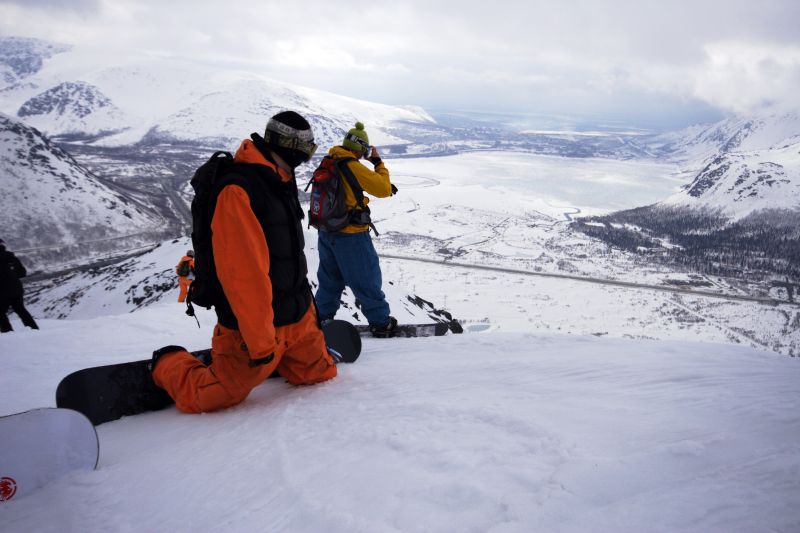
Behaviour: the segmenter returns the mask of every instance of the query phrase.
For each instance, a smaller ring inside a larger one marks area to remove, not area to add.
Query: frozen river
[[[462,187],[465,193],[473,188],[498,190],[554,207],[577,207],[585,214],[596,214],[651,204],[662,200],[678,191],[688,178],[680,175],[676,165],[641,160],[623,161],[595,158],[568,158],[517,152],[475,152],[443,157],[391,160],[387,161],[393,180],[400,188],[407,187],[416,188],[437,185]],[[454,203],[462,203],[463,198],[454,198]]]

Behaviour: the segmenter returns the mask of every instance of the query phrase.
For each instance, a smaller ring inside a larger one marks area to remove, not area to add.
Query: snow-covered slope
[[[597,213],[653,202],[676,186],[675,177],[665,176],[671,167],[655,164],[582,160],[497,152],[465,154],[447,157],[394,159],[388,163],[399,194],[371,202],[375,224],[382,235],[374,237],[392,310],[402,321],[425,319],[433,307],[445,309],[466,325],[511,331],[547,330],[621,337],[742,343],[786,354],[800,354],[800,317],[795,306],[745,302],[648,290],[644,287],[671,287],[682,284],[720,294],[761,296],[786,301],[786,294],[753,285],[743,286],[714,277],[642,262],[640,255],[612,248],[573,229],[569,222],[582,212]],[[35,317],[86,318],[125,312],[178,297],[173,268],[190,244],[187,239],[165,243],[147,255],[60,279],[56,287],[38,283],[28,289]],[[306,251],[313,281],[317,262],[316,237],[313,230],[306,233]],[[360,320],[349,294],[340,318]],[[537,273],[576,276],[596,283],[535,277]],[[616,280],[642,284],[642,289],[607,286],[602,280]],[[434,304],[418,309],[407,297],[416,295]]]
[[[212,143],[221,141],[229,144],[252,131],[263,131],[266,118],[282,110],[291,109],[300,112],[312,123],[317,143],[325,148],[339,143],[347,130],[358,120],[369,125],[370,142],[381,145],[400,144],[403,140],[384,132],[393,122],[401,120],[418,121],[428,118],[423,114],[379,104],[374,104],[310,89],[306,89],[254,76],[213,85],[209,84],[208,91],[190,101],[182,108],[159,121],[148,135],[147,140]]]
[[[236,408],[202,415],[185,415],[172,408],[99,425],[100,460],[96,471],[73,473],[24,498],[0,503],[0,523],[4,531],[257,531],[335,533],[492,531],[500,533],[613,531],[704,532],[757,531],[795,532],[800,522],[800,360],[736,346],[618,339],[536,333],[478,333],[422,339],[366,339],[359,362],[341,367],[335,380],[311,387],[292,387],[281,380],[267,380]],[[146,358],[155,347],[178,343],[191,349],[208,348],[212,326],[203,320],[200,330],[166,301],[136,313],[71,321],[39,320],[42,330],[3,334],[0,415],[53,404],[57,382],[69,372],[87,366]]]
[[[190,238],[182,238],[160,244],[151,251],[110,265],[93,268],[86,271],[75,271],[37,284],[32,291],[29,287],[28,295],[29,307],[35,315],[57,318],[92,318],[135,311],[162,302],[175,302],[177,298],[177,280],[174,268],[191,244]],[[383,286],[393,314],[403,323],[425,323],[449,321],[452,317],[424,298],[425,294],[412,294],[390,280]],[[357,324],[367,324],[366,319],[356,305],[355,298],[348,288],[342,296],[343,305],[337,316]],[[315,288],[318,257],[316,250],[316,236],[309,232],[306,236],[306,251],[311,285]],[[201,309],[199,313],[206,323],[214,323],[216,319],[213,312],[205,312]],[[176,314],[183,315],[184,306],[175,304],[174,309]]]
[[[124,236],[144,234],[158,229],[161,220],[150,213],[149,209],[128,198],[92,176],[69,156],[38,131],[0,113],[0,188],[3,192],[0,213],[0,224],[4,238],[14,250],[54,246],[63,247],[90,241],[107,241]]]
[[[94,86],[81,82],[64,82],[29,99],[18,110],[17,115],[28,124],[41,130],[57,132],[62,135],[71,134],[83,137],[111,133],[129,128],[129,119],[100,91]]]
[[[788,113],[757,118],[740,118],[727,120],[709,127],[691,129],[662,136],[667,141],[663,147],[673,152],[671,156],[686,167],[700,169],[682,191],[666,199],[663,203],[669,206],[685,206],[719,213],[732,220],[739,220],[754,212],[769,209],[800,210],[800,113]]]
[[[659,135],[652,140],[650,145],[675,160],[689,162],[697,162],[726,153],[759,151],[780,148],[800,140],[800,112],[788,112],[754,117],[735,117],[712,124],[701,124],[684,129]]]
[[[681,205],[693,207],[703,207],[710,210],[717,210],[736,221],[754,212],[769,209],[800,209],[800,140],[783,147],[745,152],[724,152],[710,162],[695,178],[685,190],[667,199],[664,205]]]
[[[65,52],[70,49],[70,46],[52,43],[36,39],[16,37],[2,37],[0,41],[0,90],[6,90],[12,88],[40,70],[45,60],[57,54]]]
[[[106,57],[84,49],[40,45],[39,49],[27,46],[28,55],[16,54],[14,64],[18,70],[28,64],[27,84],[10,87],[0,93],[0,111],[26,119],[31,118],[40,129],[51,136],[82,133],[86,136],[106,135],[98,143],[108,145],[131,145],[143,139],[154,142],[171,141],[225,145],[254,131],[262,132],[268,117],[279,110],[292,109],[310,118],[319,144],[325,148],[340,141],[343,134],[357,119],[365,123],[373,143],[382,145],[401,144],[408,141],[389,133],[395,123],[433,124],[433,119],[423,110],[413,107],[397,107],[363,101],[273,80],[262,75],[174,60],[133,55]],[[19,47],[16,41],[0,40],[0,47]]]

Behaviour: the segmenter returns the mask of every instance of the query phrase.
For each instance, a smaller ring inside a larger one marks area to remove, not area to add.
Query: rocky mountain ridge
[[[81,257],[90,249],[96,252],[135,247],[160,234],[163,221],[146,203],[95,176],[37,130],[5,115],[0,114],[0,187],[3,191],[0,225],[3,229],[3,237],[13,250],[28,250],[27,258],[33,269],[51,260],[63,261]]]

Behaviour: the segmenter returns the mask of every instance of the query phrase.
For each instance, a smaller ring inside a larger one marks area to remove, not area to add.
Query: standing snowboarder
[[[37,324],[25,307],[23,300],[24,292],[20,279],[28,273],[17,257],[11,252],[6,249],[5,241],[0,238],[0,332],[9,332],[13,330],[7,315],[9,306],[19,317],[25,326],[35,329],[39,329]]]
[[[189,249],[176,266],[176,271],[178,278],[180,291],[179,293],[178,302],[181,303],[185,301],[191,281],[191,276],[194,272],[194,251]]]
[[[342,293],[346,285],[351,288],[369,324],[372,335],[376,337],[393,337],[396,331],[398,321],[390,315],[390,307],[382,290],[382,278],[378,256],[369,233],[370,225],[362,223],[364,219],[359,211],[355,195],[347,180],[342,180],[345,190],[345,197],[348,210],[353,212],[352,219],[358,219],[337,232],[319,230],[318,235],[318,250],[319,256],[318,279],[319,284],[316,297],[321,320],[333,319],[339,307]],[[390,181],[389,172],[375,147],[370,146],[368,136],[361,122],[357,122],[354,128],[348,131],[341,146],[335,146],[329,150],[329,155],[335,160],[349,159],[344,163],[364,191],[378,198],[390,197],[398,191]],[[373,171],[360,162],[364,157],[375,167]],[[368,198],[363,198],[364,205],[368,204]]]
[[[193,207],[194,226],[198,226],[194,213],[209,206],[211,243],[207,250],[198,238],[194,245],[196,278],[189,291],[189,302],[193,299],[196,284],[214,282],[220,290],[211,291],[218,320],[212,340],[211,361],[207,366],[182,347],[169,346],[156,351],[153,356],[152,375],[155,384],[169,392],[179,410],[192,413],[212,411],[239,404],[275,370],[293,385],[308,385],[331,379],[337,375],[337,368],[328,351],[316,314],[308,281],[302,224],[303,213],[298,198],[294,169],[311,158],[316,148],[310,125],[303,117],[291,110],[277,114],[268,121],[264,138],[255,133],[242,142],[227,170],[216,175],[209,204],[199,205],[197,195]]]

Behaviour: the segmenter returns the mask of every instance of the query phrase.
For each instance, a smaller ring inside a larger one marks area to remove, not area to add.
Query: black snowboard
[[[359,333],[353,325],[346,321],[342,320],[330,320],[322,326],[329,352],[337,363],[352,363],[357,360],[361,352],[362,347],[361,340]]]
[[[428,324],[398,324],[394,337],[417,337],[440,336],[445,335],[454,328],[448,323],[432,323]],[[370,325],[356,325],[355,327],[360,335],[371,336]],[[460,324],[458,330],[453,332],[461,333]]]
[[[151,358],[137,361],[89,368],[73,372],[60,381],[56,393],[56,402],[58,407],[71,409],[81,412],[95,425],[144,412],[160,410],[174,403],[172,399],[165,391],[154,384],[151,375]],[[359,357],[361,349],[361,339],[354,327],[346,321],[335,320],[324,325],[323,330],[330,353],[338,363],[352,363]],[[211,358],[210,350],[200,350],[192,354],[206,364],[210,364]],[[269,377],[278,377],[277,372]]]

